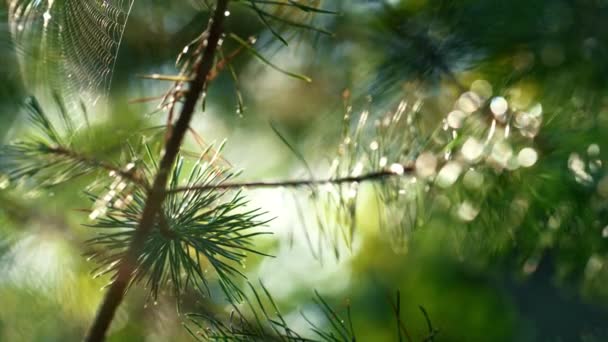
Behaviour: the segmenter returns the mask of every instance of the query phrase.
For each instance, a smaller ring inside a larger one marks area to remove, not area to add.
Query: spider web
[[[43,97],[54,93],[60,95],[67,104],[75,104],[81,101],[95,104],[99,98],[107,95],[110,88],[112,75],[119,47],[128,17],[134,0],[9,0],[9,22],[19,59],[24,82],[29,91]]]

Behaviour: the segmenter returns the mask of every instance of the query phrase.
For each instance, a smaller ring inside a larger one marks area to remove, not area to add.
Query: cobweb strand
[[[82,100],[94,104],[99,98],[107,95],[110,89],[113,71],[124,31],[134,0],[9,0],[9,23],[18,55],[25,85],[33,93],[44,98],[54,92],[63,97],[68,105],[77,103]]]

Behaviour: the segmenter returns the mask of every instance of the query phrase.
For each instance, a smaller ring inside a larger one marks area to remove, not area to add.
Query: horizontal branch
[[[123,170],[118,167],[106,162],[79,153],[63,147],[53,147],[49,148],[49,152],[57,155],[66,157],[72,160],[86,164],[92,167],[103,169],[107,171],[114,172],[118,175],[135,183],[144,187],[144,188],[148,188],[147,182],[143,179],[137,176],[135,172],[137,170],[131,170],[127,171]]]
[[[180,187],[165,191],[169,194],[196,190],[197,191],[246,188],[266,188],[289,187],[317,186],[321,185],[330,184],[336,185],[340,184],[358,182],[382,180],[384,178],[408,175],[415,171],[413,165],[403,165],[395,164],[399,167],[392,167],[389,169],[368,173],[357,176],[349,176],[336,178],[324,179],[291,180],[281,181],[275,181],[233,182],[229,182],[217,184],[211,184],[198,186]]]

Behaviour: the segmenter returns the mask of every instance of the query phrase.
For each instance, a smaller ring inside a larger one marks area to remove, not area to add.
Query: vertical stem
[[[210,22],[207,44],[200,63],[195,70],[195,78],[190,84],[181,113],[168,141],[165,146],[165,151],[157,174],[152,186],[149,191],[144,209],[137,229],[125,256],[122,260],[114,281],[106,294],[84,341],[91,342],[103,341],[117,309],[124,297],[126,289],[131,280],[138,263],[138,257],[144,245],[146,239],[153,226],[157,216],[161,209],[165,196],[165,188],[171,168],[176,159],[184,137],[187,131],[197,103],[204,88],[208,77],[213,67],[218,43],[222,33],[225,14],[229,0],[218,0],[213,17]]]

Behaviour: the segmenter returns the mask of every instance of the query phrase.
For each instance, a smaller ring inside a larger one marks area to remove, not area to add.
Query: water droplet
[[[379,145],[377,141],[372,141],[369,146],[372,151],[374,151],[378,149],[379,147]]]
[[[443,167],[439,172],[436,178],[437,184],[441,187],[446,188],[454,184],[460,175],[462,171],[462,166],[458,162],[453,161],[446,163]]]
[[[385,157],[381,157],[379,161],[379,166],[382,168],[386,166],[387,164],[387,158]]]
[[[472,189],[478,189],[482,186],[484,181],[484,177],[482,173],[479,172],[474,169],[469,169],[465,174],[463,178],[463,183],[467,188]]]
[[[588,166],[589,170],[593,173],[596,173],[600,171],[602,167],[602,161],[598,159],[590,161],[589,160]]]
[[[94,220],[98,218],[101,214],[101,211],[99,209],[95,209],[89,216],[90,221],[91,220]]]
[[[533,166],[536,162],[538,158],[538,154],[537,153],[534,149],[527,147],[525,148],[524,148],[518,153],[517,160],[520,166],[525,167],[529,167]]]
[[[471,162],[477,161],[482,155],[484,149],[484,145],[474,138],[470,136],[465,142],[462,147],[461,152],[465,159]]]
[[[595,144],[592,144],[588,146],[587,150],[587,154],[592,157],[597,157],[600,153],[600,149],[599,145]]]
[[[603,267],[603,260],[600,256],[596,255],[592,255],[589,259],[585,269],[585,272],[588,277],[592,277],[596,275]]]
[[[356,188],[349,188],[346,194],[346,198],[348,199],[352,199],[356,197],[358,192]]]
[[[538,258],[534,257],[532,257],[527,260],[526,261],[523,266],[523,270],[524,274],[528,275],[534,273],[536,270],[538,266]]]
[[[48,22],[51,20],[52,16],[49,10],[48,10],[43,14],[44,24],[45,29],[48,25]]]
[[[2,190],[7,189],[10,185],[10,181],[8,177],[3,175],[0,175],[0,190]]]
[[[608,238],[608,226],[607,226],[603,228],[602,233],[602,237],[604,238]]]
[[[230,14],[230,11],[226,10],[224,13],[225,18],[226,17],[230,16],[231,12]]]
[[[436,173],[437,163],[437,159],[433,153],[427,152],[423,152],[425,153],[420,154],[416,160],[415,165],[416,172],[419,177],[424,178],[428,178],[433,177]]]
[[[511,127],[510,123],[506,123],[504,131],[504,137],[505,139],[509,137],[510,135]]]
[[[508,108],[508,104],[507,100],[503,97],[499,96],[500,97],[494,97],[491,102],[490,104],[490,108],[493,114],[497,116],[501,116],[505,114],[507,112]]]
[[[401,175],[404,173],[404,169],[403,165],[397,163],[393,163],[389,168],[390,172],[391,172],[397,175]]]
[[[413,112],[417,112],[421,109],[423,102],[421,99],[417,99],[412,107],[412,110]]]
[[[493,147],[490,155],[490,159],[501,167],[507,167],[508,162],[513,157],[513,152],[511,146],[502,140],[501,142],[496,143]]]
[[[515,126],[519,128],[521,134],[525,137],[532,138],[536,136],[539,132],[542,120],[542,115],[535,115],[530,112],[526,112],[522,111],[517,113],[515,117]]]
[[[488,81],[481,79],[473,82],[470,89],[481,97],[481,98],[486,99],[490,98],[492,96],[493,90],[492,86]]]
[[[446,119],[447,121],[448,126],[454,129],[458,129],[462,127],[462,123],[465,118],[466,118],[467,114],[462,111],[458,110],[454,110],[448,114]]]
[[[497,120],[495,119],[493,119],[486,139],[486,143],[490,142],[493,138],[496,131],[496,124]]]
[[[516,156],[512,156],[507,162],[506,167],[507,170],[512,171],[516,170],[522,165],[520,165]]]
[[[451,201],[448,196],[442,195],[438,195],[434,200],[434,204],[436,205],[438,209],[444,210],[448,210],[451,206]]]
[[[557,215],[552,215],[548,220],[547,225],[550,229],[557,230],[561,225],[561,218]]]
[[[360,162],[358,162],[355,166],[352,171],[352,175],[353,177],[357,177],[362,174],[363,170],[363,164]]]
[[[585,169],[585,163],[580,156],[576,153],[571,153],[568,162],[568,166],[571,171],[574,175],[577,181],[583,183],[588,183],[593,181],[592,177]]]
[[[479,209],[473,205],[473,204],[468,201],[464,201],[459,207],[457,213],[459,217],[459,218],[467,222],[473,221],[479,213]]]
[[[540,103],[536,103],[535,105],[531,107],[528,111],[532,117],[538,117],[542,116],[543,110],[542,106]]]
[[[474,92],[469,91],[462,94],[458,100],[457,104],[458,108],[464,112],[469,113],[475,112],[480,107],[482,102],[480,97]]]
[[[445,131],[448,131],[450,127],[447,121],[448,120],[443,120],[443,125],[442,129]]]

